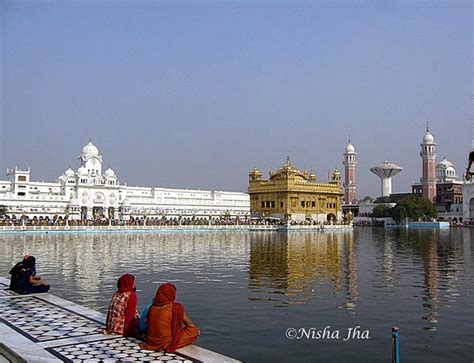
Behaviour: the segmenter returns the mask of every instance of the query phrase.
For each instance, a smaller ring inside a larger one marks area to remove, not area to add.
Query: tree
[[[435,218],[437,214],[435,206],[432,202],[427,199],[416,196],[405,198],[399,201],[392,211],[392,216],[394,220],[399,224],[403,219],[408,218],[414,221],[418,221],[421,219],[431,218]]]
[[[390,197],[388,196],[384,196],[386,197],[379,197],[375,199],[374,203],[378,204],[381,203],[391,203],[392,201]]]
[[[373,198],[370,196],[365,196],[363,199],[359,200],[359,203],[364,202],[371,203],[373,202]]]
[[[392,215],[392,209],[390,206],[382,204],[378,205],[374,208],[372,213],[372,217],[376,218],[380,218],[391,217]]]

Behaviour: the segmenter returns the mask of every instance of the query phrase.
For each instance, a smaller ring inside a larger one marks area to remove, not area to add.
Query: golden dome
[[[261,178],[262,174],[260,170],[258,168],[254,167],[249,173],[249,178],[252,180],[256,180]]]
[[[276,179],[287,179],[290,177],[297,177],[306,180],[309,178],[306,171],[306,174],[295,167],[291,164],[289,157],[287,157],[286,163],[275,172],[270,174],[270,180]]]

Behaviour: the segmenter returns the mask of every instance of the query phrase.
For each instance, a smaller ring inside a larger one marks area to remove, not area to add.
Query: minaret
[[[424,135],[422,144],[420,144],[421,148],[420,155],[422,159],[422,176],[421,180],[422,186],[422,196],[432,202],[436,202],[436,176],[435,172],[436,168],[435,162],[436,156],[435,148],[436,144],[433,136],[429,131],[429,126],[427,126],[425,135]]]
[[[351,143],[349,138],[349,142],[345,149],[343,165],[345,166],[345,180],[344,184],[345,192],[344,198],[345,204],[353,204],[356,200],[356,187],[357,189],[356,180],[356,154],[354,146]]]

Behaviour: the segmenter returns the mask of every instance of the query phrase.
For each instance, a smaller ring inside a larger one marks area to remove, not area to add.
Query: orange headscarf
[[[169,346],[165,349],[167,353],[168,352],[174,352],[179,341],[181,335],[183,324],[184,313],[184,309],[182,305],[174,302],[176,298],[176,286],[170,283],[165,283],[158,288],[154,301],[154,305],[161,306],[172,303],[172,320],[171,325],[172,337],[172,341]]]

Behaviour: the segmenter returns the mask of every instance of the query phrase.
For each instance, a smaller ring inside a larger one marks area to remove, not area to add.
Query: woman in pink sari
[[[137,333],[137,326],[139,315],[137,309],[137,297],[135,292],[136,288],[134,275],[126,274],[121,276],[117,284],[118,289],[114,294],[110,303],[107,316],[105,334],[116,334],[126,336],[135,336]]]

